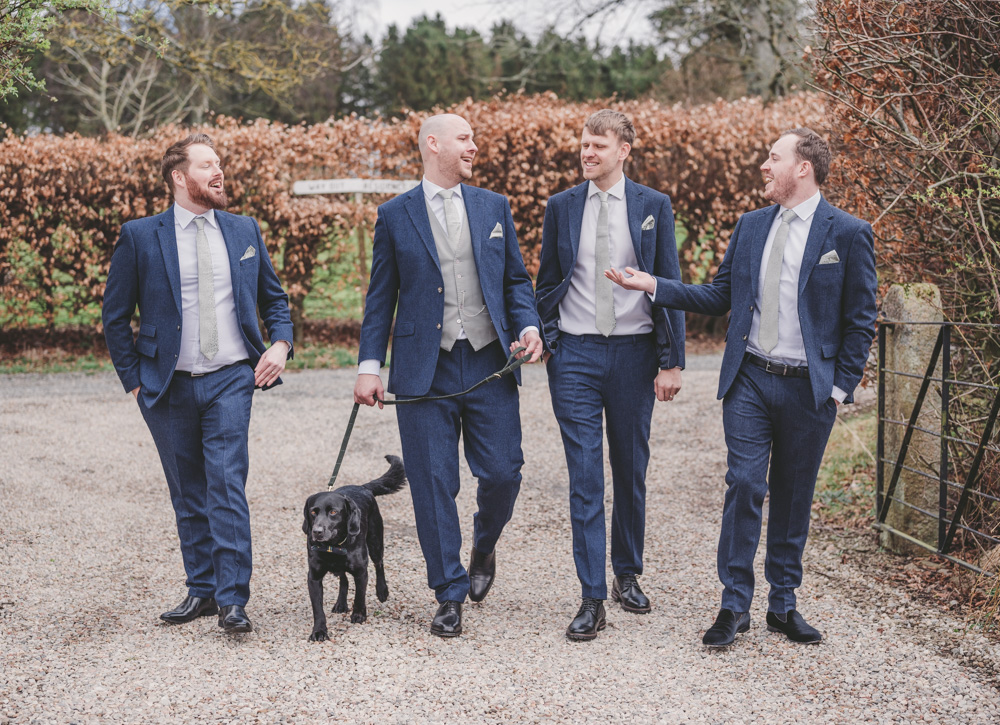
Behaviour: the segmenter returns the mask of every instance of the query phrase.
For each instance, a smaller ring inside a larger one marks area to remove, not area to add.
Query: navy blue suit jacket
[[[548,202],[544,219],[542,248],[536,286],[537,307],[543,324],[543,335],[546,348],[551,353],[557,348],[559,335],[559,305],[569,287],[579,250],[581,228],[589,181],[552,196]],[[632,242],[639,268],[657,277],[680,280],[680,271],[674,229],[674,219],[669,197],[651,188],[634,183],[625,177],[625,197]],[[685,322],[683,312],[653,307],[653,319],[660,369],[684,367]],[[642,230],[642,224],[651,215],[655,221],[652,229]]]
[[[853,402],[853,391],[861,380],[874,333],[877,279],[871,226],[821,199],[815,213],[805,247],[798,284],[798,316],[805,348],[811,386],[817,408],[830,397],[834,384],[849,394],[844,402]],[[710,315],[722,315],[731,310],[718,394],[720,399],[726,395],[743,362],[752,322],[763,251],[770,228],[780,207],[772,206],[741,215],[732,236],[725,256],[713,281],[703,285],[685,285],[675,281],[657,279],[655,304]],[[840,262],[818,265],[821,256],[835,250]]]
[[[112,361],[126,391],[139,387],[147,408],[153,406],[168,388],[175,369],[180,348],[182,319],[180,272],[172,205],[165,213],[124,223],[114,250],[105,291],[102,314],[105,335]],[[215,215],[228,250],[236,309],[241,333],[253,367],[266,349],[258,323],[258,307],[271,341],[284,340],[292,344],[292,327],[287,297],[275,273],[256,221],[252,217],[239,216],[216,210]],[[138,304],[141,321],[138,337],[134,340],[130,320]],[[249,246],[255,249],[254,255],[243,258]]]
[[[374,233],[371,275],[360,339],[359,360],[377,359],[384,364],[391,331],[392,335],[392,357],[387,390],[397,395],[418,396],[426,394],[432,384],[440,347],[444,309],[443,278],[421,184],[379,207]],[[462,191],[479,279],[486,306],[505,351],[525,327],[538,325],[530,279],[523,262],[508,201],[500,194],[462,184]],[[494,231],[498,222],[501,230],[495,235]]]

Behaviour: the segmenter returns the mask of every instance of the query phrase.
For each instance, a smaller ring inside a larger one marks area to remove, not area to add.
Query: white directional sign
[[[297,195],[342,193],[349,194],[373,193],[384,194],[397,194],[405,192],[420,184],[420,180],[367,179],[350,178],[346,179],[309,180],[293,182],[293,193]]]

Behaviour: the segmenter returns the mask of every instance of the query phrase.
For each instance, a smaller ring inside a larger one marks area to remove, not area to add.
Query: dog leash
[[[525,363],[527,357],[515,358],[520,353],[526,351],[526,347],[522,346],[512,351],[503,367],[472,386],[466,390],[456,393],[442,395],[390,400],[381,400],[374,396],[375,401],[388,405],[397,405],[450,399],[460,397],[468,394],[491,381],[499,379],[515,370]],[[328,484],[328,490],[332,490],[336,482],[359,409],[359,403],[354,402],[347,428],[344,435],[336,464]]]

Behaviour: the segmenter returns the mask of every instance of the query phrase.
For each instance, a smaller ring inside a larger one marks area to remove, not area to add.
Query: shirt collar
[[[623,174],[618,182],[607,191],[609,195],[619,200],[623,199],[625,194],[625,178]],[[593,181],[589,181],[587,196],[589,199],[601,191]]]
[[[437,196],[440,191],[445,190],[445,187],[442,187],[429,180],[425,175],[422,179],[422,185],[425,196],[428,201]],[[461,183],[449,189],[454,193],[454,198],[462,199]]]
[[[798,205],[792,209],[798,218],[804,221],[808,221],[815,212],[821,199],[821,194],[818,190],[813,196]],[[786,208],[780,207],[779,214]]]
[[[217,221],[214,214],[214,210],[210,209],[203,214],[196,214],[186,209],[175,202],[174,207],[174,213],[175,223],[182,229],[186,229],[191,224],[193,219],[197,216],[202,216],[210,226],[217,229]]]

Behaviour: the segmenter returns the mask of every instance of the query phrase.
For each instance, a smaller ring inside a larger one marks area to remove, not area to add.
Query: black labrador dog
[[[376,573],[376,593],[380,602],[387,601],[388,592],[383,563],[383,522],[375,496],[396,493],[407,484],[402,460],[398,456],[386,455],[390,468],[383,476],[361,486],[351,485],[311,495],[305,503],[303,529],[307,537],[309,574],[308,587],[314,619],[311,641],[324,641],[328,639],[327,622],[323,606],[323,579],[327,572],[339,574],[339,596],[331,612],[342,613],[347,612],[348,572],[354,577],[355,595],[350,622],[363,623],[367,619],[366,599],[369,557],[373,561]]]

